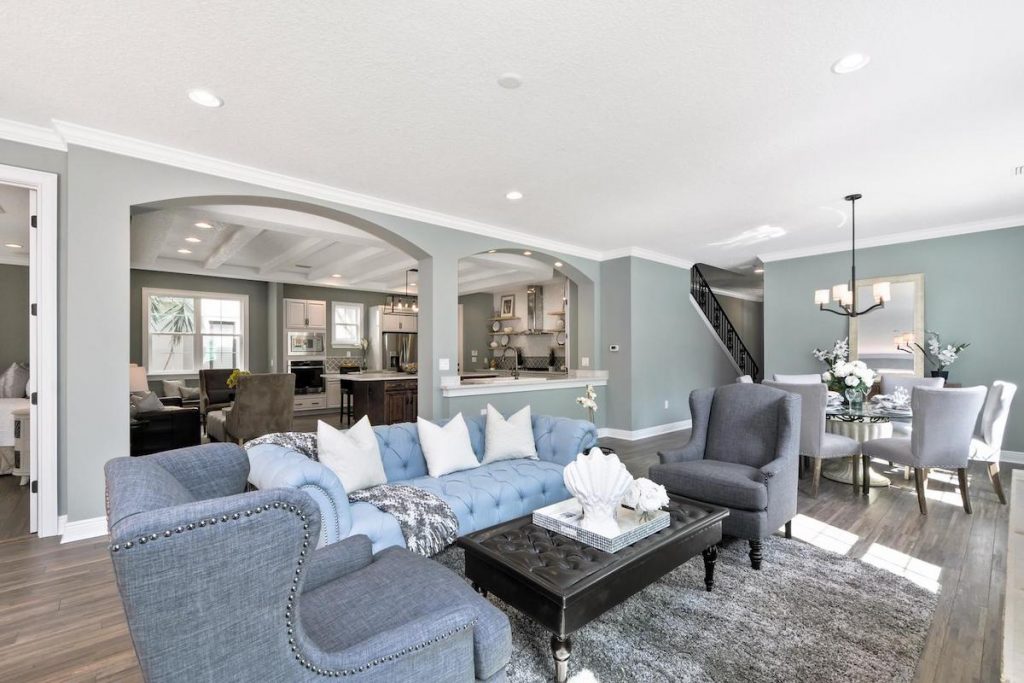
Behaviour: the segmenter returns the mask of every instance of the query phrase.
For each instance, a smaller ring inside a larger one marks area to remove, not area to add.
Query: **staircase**
[[[755,382],[760,380],[760,368],[740,338],[736,328],[729,319],[698,266],[696,264],[691,267],[691,297],[706,319],[726,350],[731,356],[734,364],[740,373],[750,375]]]

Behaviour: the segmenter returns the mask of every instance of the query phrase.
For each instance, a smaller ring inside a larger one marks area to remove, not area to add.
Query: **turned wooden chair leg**
[[[988,464],[988,474],[994,490],[1001,504],[1005,505],[1006,501],[1005,494],[1001,483],[999,463],[994,462]]]
[[[784,534],[786,539],[792,539],[792,520],[785,522],[785,530]]]
[[[921,515],[927,515],[927,504],[925,494],[925,472],[924,468],[915,467],[914,470],[915,481],[920,510]]]
[[[972,514],[972,509],[969,494],[967,471],[967,468],[958,468],[957,472],[958,476],[961,494],[964,509],[967,514]]]
[[[862,467],[862,491],[863,495],[869,495],[870,477],[870,457],[866,455],[861,455]]]
[[[814,458],[811,488],[811,496],[816,498],[818,494],[821,474],[822,460],[821,458]]]

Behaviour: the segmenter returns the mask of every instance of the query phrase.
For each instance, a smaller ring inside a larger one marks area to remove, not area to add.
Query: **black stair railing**
[[[729,319],[720,303],[697,265],[691,267],[691,295],[732,357],[742,374],[748,374],[757,382],[760,378],[760,368],[741,339],[735,327]]]

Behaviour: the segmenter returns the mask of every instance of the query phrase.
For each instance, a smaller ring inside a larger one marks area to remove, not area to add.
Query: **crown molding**
[[[295,194],[449,228],[560,254],[573,255],[597,261],[602,260],[600,251],[511,229],[400,203],[262,169],[55,119],[52,124],[65,142],[215,176],[275,189]]]
[[[925,240],[1012,228],[1024,226],[1024,213],[996,218],[955,224],[857,240],[857,249],[878,247]],[[849,251],[850,245],[847,241],[823,245],[770,252],[757,256],[764,263],[839,252]]]
[[[626,257],[632,257],[664,264],[683,269],[689,269],[693,267],[694,262],[689,260],[677,257],[640,247],[626,247],[602,252],[600,260],[603,261]]]
[[[67,149],[64,139],[54,129],[20,122],[7,119],[0,119],[0,139],[62,151]]]

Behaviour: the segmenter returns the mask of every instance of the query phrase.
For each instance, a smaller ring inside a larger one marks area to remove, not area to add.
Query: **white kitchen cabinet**
[[[285,326],[289,329],[327,329],[327,307],[325,301],[284,299],[285,315]]]
[[[342,404],[342,396],[340,378],[326,378],[326,408],[340,408]]]
[[[326,398],[325,394],[310,394],[306,395],[299,395],[295,396],[293,405],[296,412],[312,410],[321,410],[327,408]]]
[[[382,331],[387,332],[417,332],[417,316],[413,315],[390,313],[384,313],[382,317]]]

